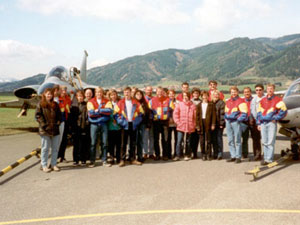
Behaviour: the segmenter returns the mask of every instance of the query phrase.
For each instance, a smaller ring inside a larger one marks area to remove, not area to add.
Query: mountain
[[[0,77],[0,83],[14,82],[18,80],[17,79],[9,77]]]
[[[44,81],[46,75],[44,74],[37,74],[37,75],[17,81],[13,82],[10,82],[0,83],[0,92],[9,92],[13,91],[13,90],[24,86],[40,84]]]
[[[251,84],[259,82],[284,82],[292,80],[300,76],[300,34],[294,34],[276,38],[257,38],[253,39],[245,38],[237,38],[224,42],[214,43],[188,50],[172,49],[157,51],[144,55],[133,56],[104,66],[93,68],[87,71],[87,83],[98,85],[105,87],[123,87],[127,85],[168,85],[184,81],[187,81],[195,85],[207,85],[207,80],[211,79],[215,79],[224,84],[230,85]],[[33,77],[25,79],[20,81],[0,84],[0,91],[10,91],[19,87],[34,84],[40,84],[46,75],[40,74]]]
[[[300,43],[300,34],[291,34],[293,35],[289,35],[278,38],[257,38],[253,40],[259,41],[268,45],[278,50],[283,50],[289,47],[294,44]]]
[[[275,49],[264,43],[246,38],[237,38],[226,42],[216,43],[188,50],[169,49],[155,52],[142,56],[136,56],[124,59],[115,63],[100,67],[94,68],[88,71],[88,82],[98,84],[104,86],[116,86],[139,84],[155,84],[163,80],[175,80],[180,81],[193,80],[210,77],[211,79],[222,78],[230,78],[238,75],[252,66],[257,61],[277,51]]]

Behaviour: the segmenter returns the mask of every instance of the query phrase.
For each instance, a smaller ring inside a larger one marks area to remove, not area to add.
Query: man
[[[264,96],[264,86],[261,84],[257,84],[255,87],[256,96],[252,99],[250,107],[251,111],[251,115],[250,126],[252,127],[251,132],[251,134],[253,142],[253,146],[254,160],[261,160],[261,135],[257,125],[257,111],[261,100]]]
[[[144,132],[144,147],[143,145],[144,153],[144,157],[146,160],[149,156],[150,159],[154,159],[154,147],[153,126],[153,115],[151,115],[151,122],[150,120],[151,127],[150,128],[146,128]],[[152,95],[152,86],[147,86],[145,90],[145,99],[148,104],[149,104],[149,101],[153,98]]]
[[[239,91],[237,87],[235,86],[234,86],[230,88],[231,98],[226,101],[225,110],[226,129],[228,138],[228,142],[230,151],[231,158],[226,161],[229,162],[241,163],[242,146],[241,145],[241,122],[245,121],[247,118],[247,106],[243,99],[238,96]]]
[[[85,90],[85,97],[86,101],[88,101],[92,99],[93,97],[93,91],[92,90],[88,88],[88,89]]]
[[[267,96],[262,99],[259,105],[257,112],[258,130],[261,130],[263,148],[264,152],[264,160],[260,161],[262,165],[266,165],[269,163],[273,162],[274,154],[274,150],[276,137],[277,127],[277,121],[278,121],[284,118],[287,112],[287,109],[285,104],[280,97],[274,95],[275,88],[275,84],[267,84]]]
[[[107,162],[107,154],[108,144],[107,146],[108,130],[107,123],[110,118],[110,114],[113,113],[111,109],[105,107],[108,101],[104,96],[104,90],[100,87],[95,88],[95,97],[88,101],[87,106],[88,113],[88,117],[90,124],[91,145],[90,152],[90,168],[95,167],[96,151],[97,140],[99,135],[101,136],[101,141],[100,143],[102,151],[102,159],[103,165],[110,166],[112,165]]]
[[[121,128],[121,160],[119,164],[120,168],[121,167],[125,166],[126,153],[128,137],[130,141],[129,156],[129,161],[134,165],[142,165],[142,162],[136,160],[136,148],[137,126],[142,122],[143,109],[139,102],[133,98],[131,96],[132,91],[130,87],[126,87],[123,92],[124,98],[118,102],[114,109],[114,117]]]
[[[247,118],[246,120],[241,123],[242,137],[242,157],[244,158],[248,158],[248,152],[249,152],[248,148],[249,132],[250,132],[250,130],[252,135],[252,130],[250,125],[250,121],[252,121],[251,113],[250,109],[250,105],[253,98],[251,94],[251,88],[249,87],[245,87],[243,91],[244,97],[245,98],[243,98],[247,106],[248,113]]]
[[[217,81],[213,80],[210,80],[209,83],[209,96],[208,100],[211,101],[212,101],[212,93],[216,90],[218,90],[217,87],[218,84]],[[219,92],[220,100],[224,100],[224,94],[221,92]]]
[[[176,98],[177,101],[183,101],[183,93],[185,92],[189,92],[189,84],[187,82],[183,82],[185,83],[182,83],[181,87],[182,91],[182,93],[178,94]]]
[[[149,108],[152,110],[154,118],[153,124],[154,136],[155,161],[160,159],[160,154],[159,137],[161,133],[161,142],[163,150],[163,158],[164,160],[168,160],[168,156],[172,153],[169,152],[170,150],[167,145],[168,130],[169,122],[169,118],[172,116],[171,113],[174,108],[174,105],[172,100],[171,102],[169,98],[163,96],[163,88],[158,86],[157,91],[157,96],[152,98],[149,103]]]

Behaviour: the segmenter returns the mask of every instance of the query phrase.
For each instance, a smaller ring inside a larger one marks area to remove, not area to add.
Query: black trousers
[[[118,164],[120,162],[121,156],[121,145],[122,141],[121,136],[122,131],[120,130],[109,130],[108,133],[108,151],[113,159],[116,158]]]
[[[197,153],[198,149],[200,136],[196,130],[195,132],[191,133],[191,146],[190,146],[193,153],[193,156],[196,157],[197,157]]]
[[[137,131],[135,130],[133,130],[133,126],[132,122],[129,122],[128,130],[122,129],[121,132],[121,159],[124,160],[126,159],[127,148],[128,136],[130,141],[129,146],[129,155],[128,157],[130,161],[134,160],[136,157],[136,135]]]
[[[153,123],[154,141],[154,146],[156,158],[162,156],[160,155],[161,153],[159,143],[160,133],[161,135],[161,141],[163,152],[163,157],[168,157],[170,149],[167,144],[168,132],[168,120],[162,120],[158,121],[154,121]]]
[[[89,146],[89,139],[90,139],[87,133],[81,129],[79,128],[75,128],[75,132],[73,132],[73,161],[78,163],[80,161],[85,163],[88,158]]]
[[[205,156],[212,157],[211,144],[211,132],[207,126],[206,128],[205,121],[203,118],[203,125],[202,129],[203,131],[200,135],[200,140],[201,152],[203,156]]]

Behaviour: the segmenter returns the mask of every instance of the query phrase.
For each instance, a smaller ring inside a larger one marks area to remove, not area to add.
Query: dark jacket
[[[87,104],[86,102],[78,103],[77,101],[73,101],[71,107],[70,119],[71,121],[72,132],[74,132],[79,128],[82,132],[86,132],[84,131],[89,128],[88,114],[87,109]]]
[[[152,123],[152,119],[151,110],[150,110],[148,105],[147,102],[142,102],[144,103],[140,103],[144,111],[144,113],[142,117],[142,121],[141,124],[145,124],[146,128],[150,128]]]
[[[224,119],[225,111],[225,102],[223,100],[219,99],[216,103],[215,101],[216,113],[216,126],[218,127],[223,126],[224,129],[226,123],[225,122],[225,117]]]
[[[41,135],[50,136],[54,136],[59,135],[59,126],[61,122],[61,112],[59,106],[55,101],[54,104],[54,108],[50,107],[42,107],[39,102],[37,106],[35,114],[35,118],[39,124],[39,134]]]
[[[200,103],[197,105],[196,112],[196,129],[201,133],[210,131],[212,125],[216,125],[216,108],[214,103],[210,102],[208,102],[208,104],[206,112],[206,117],[204,122],[205,127],[205,131],[203,129],[202,110],[202,104],[204,103]]]

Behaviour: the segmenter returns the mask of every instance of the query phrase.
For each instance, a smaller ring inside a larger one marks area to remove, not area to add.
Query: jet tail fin
[[[88,54],[86,50],[84,50],[84,55],[83,60],[81,66],[80,72],[80,76],[82,81],[85,82],[87,81],[87,60]]]

